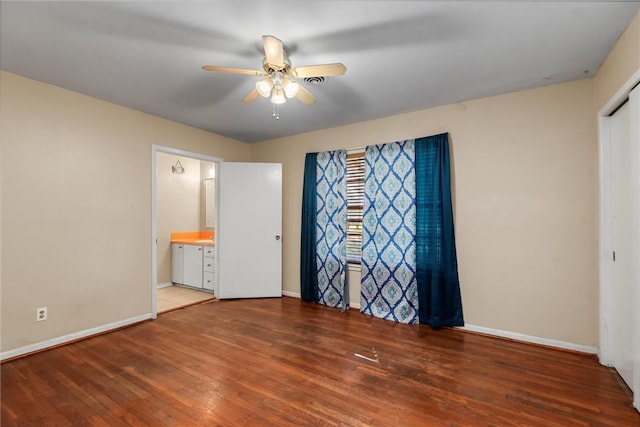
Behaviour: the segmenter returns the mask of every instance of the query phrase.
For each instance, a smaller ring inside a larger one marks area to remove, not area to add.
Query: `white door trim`
[[[598,115],[599,140],[599,231],[599,312],[600,316],[599,323],[599,360],[602,365],[613,367],[612,338],[610,327],[613,314],[612,271],[610,260],[612,256],[612,218],[611,207],[612,199],[611,195],[610,172],[611,168],[610,127],[605,115]]]
[[[151,212],[152,216],[151,235],[151,282],[150,286],[151,290],[151,315],[152,319],[157,319],[157,223],[157,153],[163,153],[186,157],[216,163],[222,163],[223,159],[202,154],[153,144],[152,146],[151,173],[151,180],[152,184],[151,193]],[[216,212],[214,220],[217,230],[217,222],[218,214]],[[216,211],[219,205],[216,202]]]

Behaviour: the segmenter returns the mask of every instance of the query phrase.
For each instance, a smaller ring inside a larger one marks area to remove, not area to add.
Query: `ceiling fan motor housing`
[[[263,68],[266,73],[270,75],[274,72],[279,71],[285,74],[288,74],[291,69],[291,64],[288,57],[285,54],[283,64],[284,62],[284,66],[281,68],[278,67],[273,64],[268,63],[266,57],[263,60]]]

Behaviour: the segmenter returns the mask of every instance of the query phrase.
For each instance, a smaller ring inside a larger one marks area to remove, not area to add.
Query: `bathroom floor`
[[[194,304],[215,299],[212,293],[200,291],[193,289],[184,288],[179,286],[170,286],[157,290],[157,313],[161,313]]]

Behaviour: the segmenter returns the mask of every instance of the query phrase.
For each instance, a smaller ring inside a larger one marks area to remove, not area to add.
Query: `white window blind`
[[[347,191],[347,238],[346,242],[347,262],[353,264],[360,264],[361,256],[362,234],[362,222],[364,202],[364,192],[365,156],[364,149],[358,149],[347,151],[346,175]]]

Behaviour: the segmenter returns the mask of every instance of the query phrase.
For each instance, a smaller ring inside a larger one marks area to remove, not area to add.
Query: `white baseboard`
[[[547,346],[570,350],[592,354],[597,354],[599,350],[595,347],[588,346],[550,339],[527,335],[514,332],[500,330],[467,324],[463,327],[459,327],[458,329],[466,330],[515,340],[530,343],[539,344]]]
[[[168,287],[173,286],[173,283],[171,282],[167,282],[165,283],[158,283],[157,285],[157,289],[160,289]]]
[[[299,293],[283,290],[282,293],[283,296],[293,297],[297,298],[301,298],[301,294]]]
[[[8,359],[37,351],[42,350],[62,344],[95,335],[115,329],[153,318],[152,317],[151,313],[146,314],[116,322],[58,337],[37,343],[0,353],[0,360]]]

